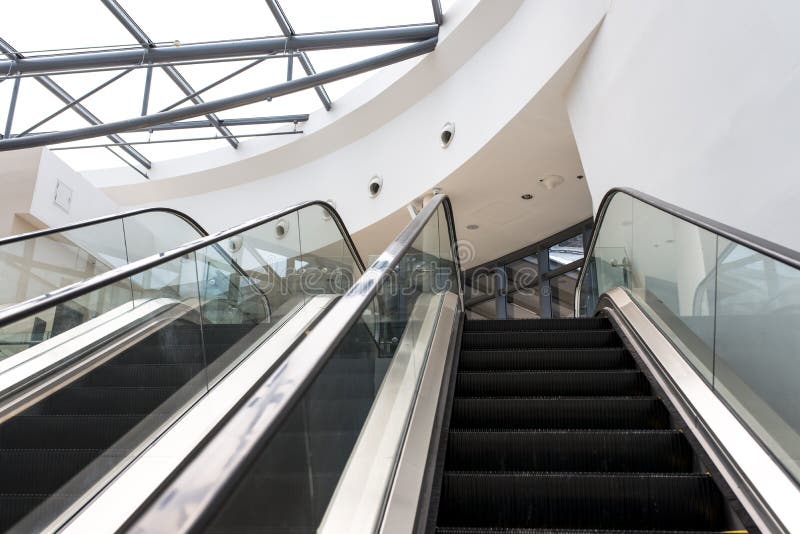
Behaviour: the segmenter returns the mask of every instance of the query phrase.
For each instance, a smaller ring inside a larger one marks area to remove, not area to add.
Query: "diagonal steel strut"
[[[141,28],[116,0],[100,0],[104,4],[134,38],[144,47],[149,49],[156,47],[155,43],[151,40]],[[204,101],[196,92],[189,83],[179,72],[175,66],[163,66],[162,68],[179,89],[196,105],[204,103]],[[219,119],[213,112],[205,115],[210,122],[231,145],[234,148],[238,148],[238,142],[229,129],[221,124]]]

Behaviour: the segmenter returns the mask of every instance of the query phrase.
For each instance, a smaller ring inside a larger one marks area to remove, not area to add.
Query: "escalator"
[[[556,529],[560,532],[579,531],[651,532],[655,531],[726,532],[743,529],[716,484],[689,444],[682,425],[652,385],[607,319],[546,319],[539,320],[467,321],[462,341],[440,490],[436,533],[462,534],[500,531],[494,529]]]
[[[197,358],[201,332],[197,325],[185,320],[177,320],[147,337],[107,362],[47,396],[0,425],[0,481],[0,530],[5,531],[47,499],[54,498],[47,506],[59,508],[63,505],[65,484],[72,480],[71,490],[85,489],[76,476],[90,466],[95,472],[108,470],[121,461],[127,453],[127,447],[119,441],[136,427],[141,435],[143,420],[167,417],[175,408],[182,389],[207,365],[212,364],[217,357],[244,333],[245,326],[211,325],[203,330],[206,350],[204,363]]]
[[[7,239],[0,242],[0,270],[25,274],[15,279],[29,289],[40,286],[45,294],[19,302],[6,300],[0,312],[0,339],[4,340],[0,362],[0,531],[30,532],[58,529],[180,421],[200,415],[205,425],[213,428],[214,418],[207,405],[233,406],[247,390],[230,393],[220,403],[219,386],[249,361],[250,369],[267,366],[283,357],[291,344],[364,268],[339,217],[324,204],[310,202],[271,214],[210,237],[190,219],[170,211],[144,210]],[[65,263],[92,265],[92,269],[75,271],[72,278],[60,278],[64,287],[56,285]],[[291,235],[278,232],[277,227],[294,218]]]
[[[795,253],[744,237],[631,191],[616,190],[604,201],[575,291],[576,319],[466,320],[452,206],[446,195],[436,194],[366,270],[338,216],[329,206],[309,202],[114,268],[43,297],[0,310],[0,335],[10,332],[23,341],[0,364],[0,528],[20,532],[197,532],[535,534],[747,532],[800,532],[800,496],[795,398],[800,344],[787,325],[800,325],[793,302],[800,294],[800,262]],[[81,313],[75,326],[34,340],[32,318],[52,322],[56,305]],[[765,283],[782,298],[735,290],[741,280]],[[123,302],[108,298],[108,287],[126,287]],[[657,254],[642,245],[654,240],[669,251]],[[769,349],[752,359],[753,338]]]

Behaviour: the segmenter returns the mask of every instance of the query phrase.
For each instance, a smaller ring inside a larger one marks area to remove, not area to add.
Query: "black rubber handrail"
[[[0,310],[0,328],[25,318],[61,303],[77,298],[114,283],[125,279],[206,247],[216,245],[221,241],[310,206],[317,205],[327,210],[340,231],[361,272],[365,270],[364,264],[347,229],[337,211],[328,203],[321,201],[307,201],[269,214],[216,233],[204,236],[167,251],[158,253],[105,272],[95,276]]]
[[[625,187],[610,188],[601,201],[590,244],[587,249],[586,258],[592,258],[598,234],[611,201],[616,194],[622,193],[682,220],[715,234],[796,269],[800,269],[800,252],[756,236],[664,201],[652,196],[634,189]],[[576,315],[579,310],[580,292],[588,269],[583,268],[576,284],[575,301]]]
[[[182,220],[190,225],[202,236],[209,236],[208,232],[194,219],[190,216],[178,210],[164,207],[149,207],[85,220],[58,227],[44,229],[2,238],[0,238],[0,247],[10,244],[37,238],[70,231],[82,228],[119,220],[146,213],[159,212],[170,214]]]
[[[331,357],[344,336],[362,315],[383,284],[391,275],[432,218],[437,215],[439,206],[444,209],[460,297],[463,298],[463,280],[457,250],[457,240],[452,208],[449,198],[443,194],[436,194],[398,235],[360,278],[280,364],[249,392],[238,408],[227,414],[215,433],[184,460],[184,464],[158,492],[142,504],[121,530],[139,532],[158,530],[154,525],[177,525],[176,532],[195,532],[220,505],[261,449],[275,434],[310,385]]]

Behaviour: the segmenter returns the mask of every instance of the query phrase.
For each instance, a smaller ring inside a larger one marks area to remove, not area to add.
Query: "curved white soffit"
[[[486,144],[527,105],[599,24],[608,7],[608,0],[461,0],[448,14],[438,49],[425,57],[386,69],[337,103],[338,111],[314,113],[304,136],[264,152],[260,141],[243,142],[238,161],[177,177],[104,189],[113,199],[123,204],[159,203],[187,211],[213,230],[309,198],[333,198],[353,232],[400,208],[468,162]],[[173,162],[182,166],[208,167],[209,160],[235,152],[223,149]],[[439,145],[439,130],[449,120],[458,126],[456,138],[445,151]],[[373,199],[367,193],[368,180],[378,173],[385,180],[381,196]]]

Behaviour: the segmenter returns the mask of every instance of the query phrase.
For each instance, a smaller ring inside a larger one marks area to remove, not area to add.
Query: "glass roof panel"
[[[0,16],[0,36],[21,53],[30,53],[35,51],[134,44],[135,40],[128,34],[112,14],[97,0],[26,0],[2,2],[2,16]]]
[[[0,20],[0,36],[21,52],[29,54],[46,51],[119,46],[137,46],[134,39],[104,5],[96,0],[30,0],[8,3]],[[199,3],[194,0],[117,0],[154,43],[163,45],[248,38],[282,34],[264,0],[231,0]],[[430,0],[282,0],[281,4],[296,32],[304,33],[434,22]],[[135,69],[83,101],[83,105],[104,122],[137,117],[141,112],[146,69]],[[287,80],[287,58],[271,58],[204,92],[201,98],[210,101],[281,83]],[[63,107],[63,103],[33,78],[23,78],[12,131],[18,134]],[[314,89],[217,113],[223,119],[261,117],[312,113],[322,105]],[[119,167],[122,159],[132,163],[132,158],[118,147],[58,151],[58,155],[78,170]],[[132,147],[154,162],[230,146],[222,138],[187,142],[141,144]],[[197,91],[253,62],[244,60],[196,65],[181,65],[176,68]],[[394,49],[402,45],[311,52],[309,56],[318,73]],[[160,68],[154,68],[148,113],[155,113],[184,99],[185,95]],[[123,71],[52,75],[52,79],[77,99]],[[122,138],[130,142],[155,141],[171,139],[218,137],[220,133],[213,127],[167,131],[123,133]],[[63,131],[86,126],[88,122],[72,110],[67,110],[37,128],[38,132]],[[294,129],[293,124],[262,124],[230,127],[236,135],[254,135]],[[336,105],[336,99],[375,73],[371,72],[324,86]],[[0,82],[0,133],[4,129],[13,81]],[[109,143],[107,136],[50,147],[82,146]],[[296,59],[293,65],[293,79],[307,76]],[[194,105],[187,100],[178,106],[184,108]],[[445,9],[455,0],[442,0]],[[202,116],[187,120],[204,120]]]
[[[264,0],[229,0],[209,2],[199,2],[193,0],[120,0],[121,5],[155,43],[176,42],[187,43],[283,35]]]
[[[142,99],[146,73],[145,69],[136,69],[113,81],[107,86],[80,102],[101,120],[107,122],[126,119],[137,116],[141,113]],[[80,98],[104,83],[120,75],[124,71],[107,71],[103,72],[60,75],[50,77],[74,98]],[[48,129],[43,125],[42,129]]]
[[[63,102],[57,98],[33,78],[23,78],[21,82],[11,131],[13,135],[21,133],[64,106]],[[41,132],[76,128],[86,126],[87,122],[72,111],[67,110],[35,130]],[[0,119],[3,129],[5,128],[10,96],[9,90],[9,96],[0,103]],[[14,82],[8,81],[1,84],[12,88]]]
[[[400,48],[406,45],[387,45],[348,49],[340,49],[324,50],[309,52],[308,55],[317,72],[321,72],[373,57]],[[348,92],[375,74],[377,69],[363,74],[343,79],[326,85],[326,89],[330,97],[334,102]]]
[[[426,23],[433,22],[433,13],[430,0],[282,0],[281,6],[296,33],[308,33],[351,29]]]

